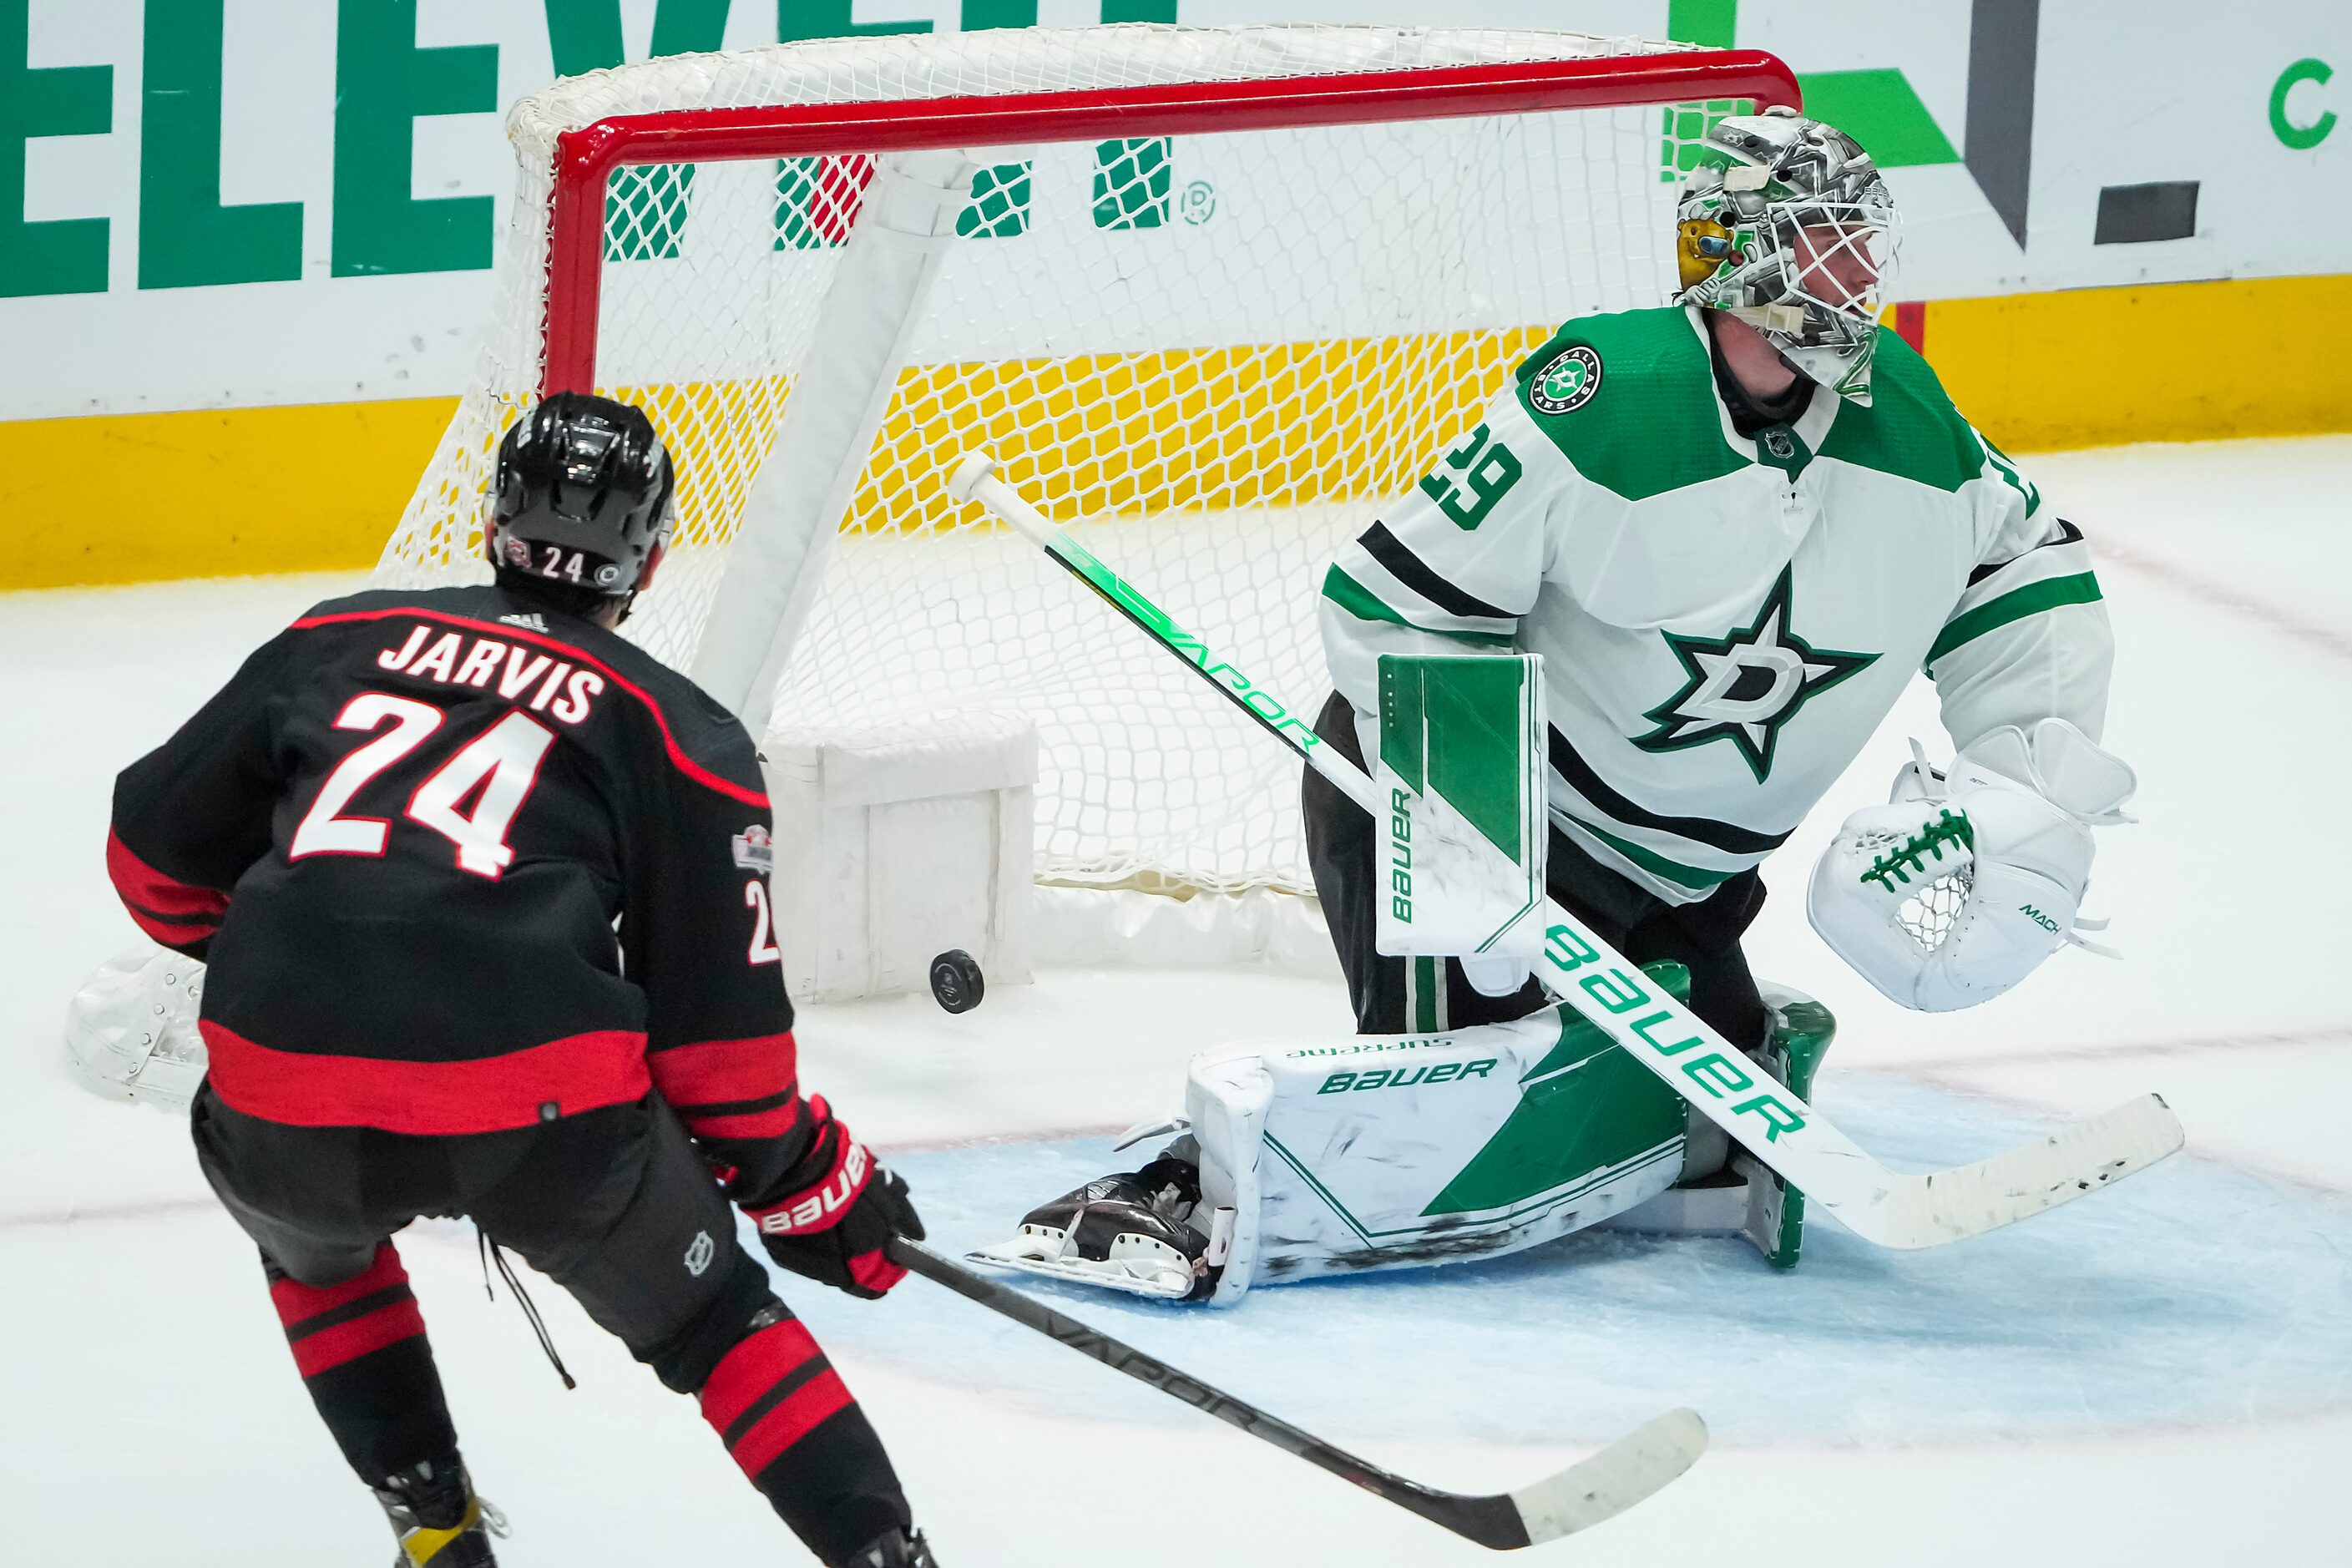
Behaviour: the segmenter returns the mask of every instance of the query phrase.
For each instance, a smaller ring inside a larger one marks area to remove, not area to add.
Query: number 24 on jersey
[[[514,858],[506,839],[515,816],[532,789],[541,765],[556,735],[520,710],[510,712],[449,758],[417,787],[404,810],[408,819],[444,837],[454,845],[458,868],[494,880]],[[390,824],[381,818],[342,815],[354,798],[373,779],[413,752],[440,728],[446,716],[432,703],[371,691],[352,699],[333,721],[336,730],[382,733],[352,752],[333,769],[294,834],[288,851],[290,860],[324,853],[381,858],[385,851]]]

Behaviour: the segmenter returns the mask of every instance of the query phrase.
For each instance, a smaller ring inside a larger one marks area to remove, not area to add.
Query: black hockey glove
[[[757,1226],[767,1252],[782,1267],[864,1299],[878,1299],[905,1277],[905,1270],[888,1259],[882,1249],[894,1234],[922,1240],[926,1234],[902,1179],[888,1171],[834,1118],[821,1097],[813,1097],[808,1105],[820,1128],[809,1151],[779,1184],[777,1196],[741,1205]]]

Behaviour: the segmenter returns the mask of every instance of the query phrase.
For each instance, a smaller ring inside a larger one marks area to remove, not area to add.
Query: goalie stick
[[[1517,1549],[1573,1533],[1612,1518],[1657,1491],[1688,1469],[1706,1446],[1706,1428],[1696,1413],[1685,1408],[1665,1412],[1577,1465],[1506,1494],[1471,1495],[1444,1491],[1392,1474],[991,1279],[986,1279],[906,1237],[893,1237],[885,1248],[893,1262],[1478,1544],[1496,1550]]]
[[[1786,1087],[1751,1078],[1747,1058],[1558,903],[1548,899],[1542,973],[1553,990],[1796,1189],[1869,1242],[1899,1249],[1937,1246],[2030,1217],[2144,1169],[2182,1147],[2182,1126],[2159,1096],[2146,1094],[2042,1140],[1965,1166],[1923,1174],[1898,1173],[1885,1166]],[[952,500],[977,502],[1037,545],[1376,818],[1386,809],[1370,777],[1317,737],[1309,722],[1252,682],[1040,513],[996,473],[994,459],[977,450],[964,455],[947,482]]]

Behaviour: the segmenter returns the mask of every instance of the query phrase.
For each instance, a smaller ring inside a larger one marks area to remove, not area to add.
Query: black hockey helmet
[[[675,484],[671,460],[646,415],[634,405],[604,397],[570,392],[551,395],[525,412],[501,439],[485,548],[493,566],[613,598],[624,598],[649,584],[667,546],[673,521]]]

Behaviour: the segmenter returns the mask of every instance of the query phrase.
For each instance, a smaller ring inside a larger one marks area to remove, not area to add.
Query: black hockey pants
[[[192,1108],[199,1161],[219,1198],[258,1246],[299,1369],[348,1461],[371,1486],[421,1461],[456,1462],[457,1442],[419,1312],[390,1237],[418,1215],[464,1215],[560,1284],[671,1389],[695,1394],[738,1463],[820,1561],[838,1563],[910,1518],[896,1474],[870,1425],[803,1328],[772,1294],[765,1269],[736,1242],[731,1208],[672,1112],[656,1096],[505,1132],[425,1137],[356,1128],[307,1128],[253,1119],[221,1103],[203,1089]]]
[[[1309,767],[1301,790],[1311,872],[1348,984],[1360,1034],[1397,1034],[1449,1030],[1521,1018],[1547,1004],[1536,980],[1506,997],[1487,997],[1470,985],[1456,959],[1381,957],[1375,949],[1376,902],[1383,891],[1374,823],[1360,808]],[[1761,1047],[1768,1037],[1769,1018],[1738,942],[1764,902],[1765,889],[1753,870],[1732,878],[1704,900],[1681,907],[1666,903],[1593,860],[1555,827],[1549,837],[1548,882],[1550,895],[1635,963],[1670,960],[1688,966],[1691,1009],[1738,1047]],[[1351,705],[1335,692],[1318,717],[1317,732],[1343,754],[1362,764]]]

